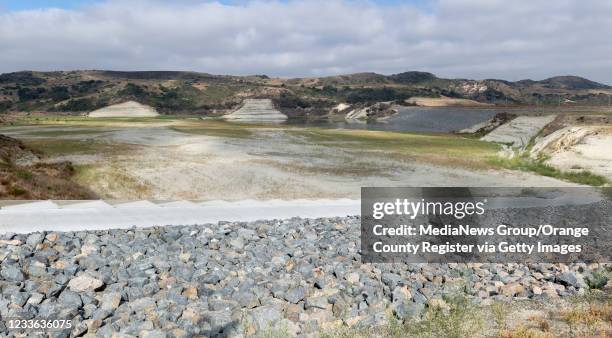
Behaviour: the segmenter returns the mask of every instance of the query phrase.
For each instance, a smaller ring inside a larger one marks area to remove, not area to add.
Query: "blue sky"
[[[89,4],[95,2],[95,0],[0,0],[0,6],[5,9],[12,11],[43,8],[51,8],[49,7],[62,8],[67,9]]]

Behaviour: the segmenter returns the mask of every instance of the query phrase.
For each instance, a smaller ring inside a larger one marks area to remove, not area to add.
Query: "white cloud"
[[[446,77],[538,79],[554,75],[575,74],[612,84],[612,45],[609,41],[612,30],[612,2],[605,0],[529,0],[521,1],[483,0],[438,0],[426,8],[404,4],[382,5],[358,1],[253,1],[236,5],[188,0],[165,2],[152,0],[120,1],[116,0],[71,10],[54,9],[0,13],[0,73],[26,69],[45,70],[94,69],[141,70],[193,70],[221,74],[266,74],[282,76],[305,76],[366,71],[392,73],[410,70],[427,70]]]

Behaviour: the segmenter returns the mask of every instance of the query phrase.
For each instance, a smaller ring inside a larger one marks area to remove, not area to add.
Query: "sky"
[[[510,80],[531,79],[538,80],[557,75],[576,75],[612,85],[612,1],[604,0],[408,0],[353,1],[349,0],[233,0],[215,1],[193,0],[58,0],[54,1],[0,0],[0,72],[27,70],[47,71],[85,69],[138,70],[186,70],[235,75],[262,74],[285,77],[302,77],[364,72],[390,74],[413,70],[428,71],[442,77],[483,79],[498,78]]]

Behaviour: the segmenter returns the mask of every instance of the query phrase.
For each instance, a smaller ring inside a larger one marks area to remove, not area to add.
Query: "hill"
[[[97,198],[93,192],[71,181],[71,177],[75,174],[75,170],[71,162],[65,162],[46,163],[42,160],[44,155],[29,148],[20,141],[0,134],[0,199],[27,199],[35,200],[44,199],[86,199]]]
[[[607,104],[612,87],[576,76],[559,76],[539,81],[525,80],[513,82],[496,79],[479,80],[439,78],[433,74],[425,72],[407,72],[390,75],[371,73],[361,73],[323,77],[286,79],[269,77],[265,75],[239,76],[214,75],[205,73],[174,71],[136,71],[132,72],[114,71],[85,70],[78,71],[38,72],[28,71],[0,74],[0,112],[23,111],[47,111],[84,113],[115,104],[132,101],[150,106],[162,114],[189,114],[218,115],[238,108],[245,98],[264,98],[272,100],[276,108],[289,116],[305,116],[328,114],[338,103],[365,104],[392,101],[404,103],[406,99],[413,97],[444,97],[473,100],[481,103],[498,104],[557,104],[561,98],[588,105]]]

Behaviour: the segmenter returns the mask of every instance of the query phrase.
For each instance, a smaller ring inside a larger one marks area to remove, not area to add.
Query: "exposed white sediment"
[[[144,105],[134,101],[128,101],[126,102],[109,106],[90,112],[87,116],[94,117],[154,117],[160,114],[153,108],[149,106]]]
[[[543,128],[554,120],[556,116],[554,115],[548,115],[544,116],[520,116],[507,123],[500,126],[480,139],[484,141],[503,143],[512,145],[514,147],[519,147],[523,148],[527,146],[532,138],[536,136]]]
[[[556,131],[536,141],[531,151],[531,156],[536,157],[544,155],[548,158],[547,163],[555,167],[565,171],[578,171],[587,170],[605,177],[610,180],[612,180],[612,138],[612,127],[606,126],[571,126]]]
[[[242,106],[231,113],[224,116],[224,119],[248,122],[255,122],[259,121],[268,122],[280,122],[285,121],[288,117],[276,109],[270,99],[245,99]]]
[[[363,120],[368,118],[368,109],[369,108],[366,107],[362,108],[358,108],[350,111],[345,117],[346,120]]]

